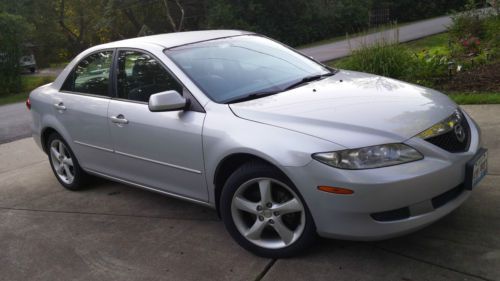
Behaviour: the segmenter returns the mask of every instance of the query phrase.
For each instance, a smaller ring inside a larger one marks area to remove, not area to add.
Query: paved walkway
[[[46,157],[36,146],[31,138],[0,145],[0,280],[51,280],[272,280],[500,280],[500,179],[500,110],[500,105],[465,106],[464,107],[482,126],[485,146],[490,149],[490,173],[461,207],[443,219],[422,230],[410,235],[380,242],[350,242],[334,240],[321,240],[304,255],[291,259],[273,260],[255,257],[239,247],[229,236],[213,210],[112,182],[98,181],[90,188],[80,192],[63,190],[53,175]]]
[[[403,26],[383,31],[361,36],[353,37],[348,40],[344,40],[307,48],[299,49],[305,54],[312,57],[318,61],[325,62],[347,56],[351,53],[351,51],[359,48],[364,45],[370,45],[382,40],[391,41],[406,42],[411,41],[432,35],[444,32],[447,30],[447,26],[451,25],[452,21],[450,16],[439,17],[420,21],[403,25]],[[477,9],[478,15],[481,15],[492,10],[490,8]]]
[[[353,49],[357,49],[364,45],[370,45],[378,41],[384,40],[393,41],[406,42],[447,31],[446,27],[451,24],[451,19],[448,15],[441,17],[421,21],[384,31],[361,36],[353,37],[348,40],[344,40],[308,48],[300,49],[300,51],[307,55],[312,57],[317,60],[324,62],[348,56]]]

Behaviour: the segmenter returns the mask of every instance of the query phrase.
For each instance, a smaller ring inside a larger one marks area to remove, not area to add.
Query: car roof
[[[98,48],[110,48],[131,47],[138,43],[146,43],[158,45],[167,48],[171,48],[183,45],[216,39],[251,34],[255,33],[245,31],[235,30],[205,30],[203,31],[195,31],[179,32],[162,34],[140,37],[112,42],[96,46],[91,49]]]

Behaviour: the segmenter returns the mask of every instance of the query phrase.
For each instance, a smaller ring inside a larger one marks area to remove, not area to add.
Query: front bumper
[[[333,168],[314,160],[304,167],[285,167],[286,171],[301,193],[313,217],[319,236],[355,240],[380,240],[408,233],[424,227],[448,214],[463,203],[470,195],[470,191],[461,189],[465,176],[465,165],[473,157],[480,147],[480,134],[478,126],[467,116],[471,130],[471,142],[468,151],[463,153],[450,153],[421,139],[413,138],[404,142],[420,151],[425,156],[422,160],[395,166],[374,169],[360,170],[342,170]],[[350,195],[341,195],[326,193],[316,189],[320,185],[347,188],[355,192]],[[406,210],[407,214],[403,216],[391,216],[389,211]],[[386,220],[373,214],[389,214]]]

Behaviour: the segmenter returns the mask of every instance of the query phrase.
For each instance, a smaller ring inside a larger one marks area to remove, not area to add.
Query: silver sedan
[[[316,236],[357,240],[385,239],[417,230],[441,218],[462,204],[487,171],[487,152],[481,145],[479,126],[447,96],[430,89],[382,77],[362,73],[332,69],[286,46],[260,35],[248,32],[219,30],[164,34],[119,41],[93,47],[81,53],[70,63],[54,82],[34,90],[27,101],[33,117],[33,138],[48,155],[53,172],[61,184],[70,191],[83,188],[91,174],[215,208],[220,215],[228,231],[241,246],[258,255],[277,258],[294,255],[308,247]]]

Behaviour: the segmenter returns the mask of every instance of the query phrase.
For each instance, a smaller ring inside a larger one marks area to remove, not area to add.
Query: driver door
[[[115,176],[128,181],[183,196],[200,200],[207,201],[208,196],[203,175],[202,129],[205,113],[200,110],[189,109],[169,112],[150,112],[148,106],[149,95],[168,90],[175,90],[187,96],[187,91],[156,58],[146,53],[135,50],[119,50],[116,66],[116,80],[117,98],[110,101],[108,112],[108,119],[116,160],[113,164]]]

